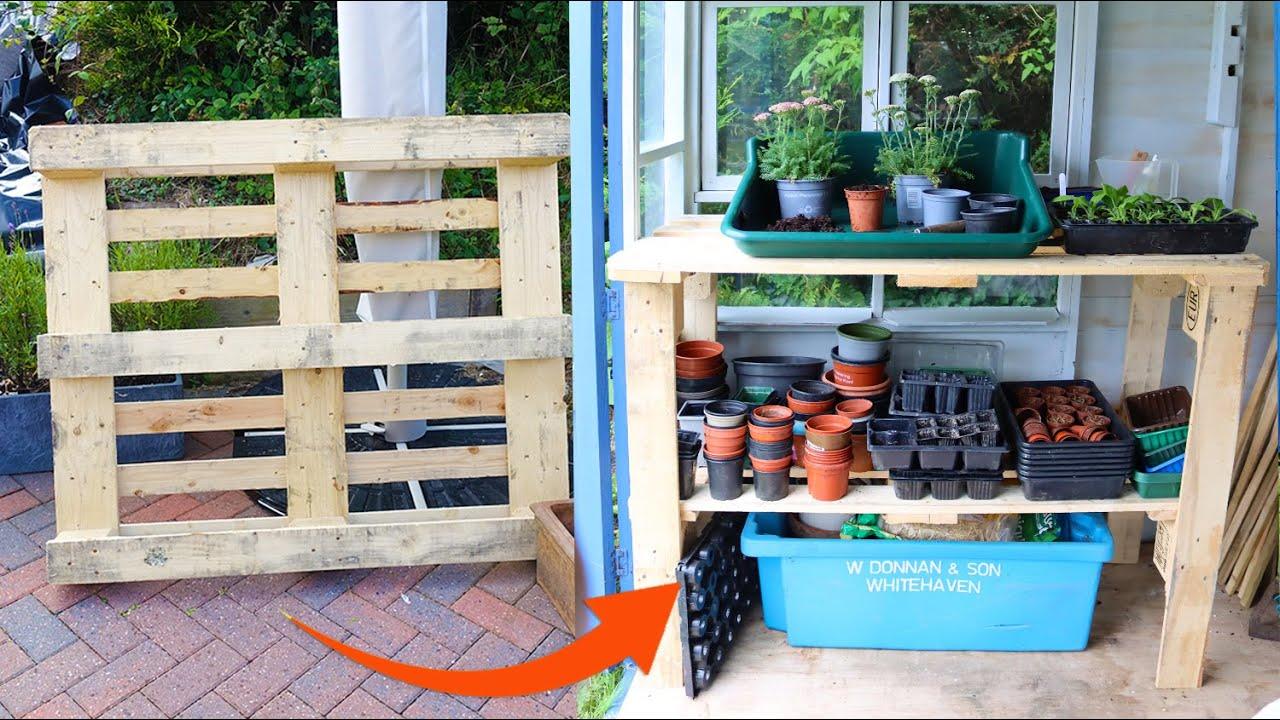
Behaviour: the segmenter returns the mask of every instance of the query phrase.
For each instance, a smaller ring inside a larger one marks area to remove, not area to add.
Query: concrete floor
[[[1196,690],[1161,691],[1153,686],[1163,607],[1164,585],[1150,561],[1147,545],[1144,562],[1134,565],[1109,565],[1105,567],[1089,649],[1080,653],[977,653],[836,650],[788,647],[784,634],[764,629],[757,614],[747,625],[711,689],[690,702],[681,691],[649,691],[643,677],[637,676],[622,706],[622,717],[963,717],[1035,716],[1040,717],[1250,717],[1280,696],[1280,643],[1251,639],[1247,633],[1249,613],[1234,599],[1220,594],[1216,602],[1208,648],[1204,687]]]

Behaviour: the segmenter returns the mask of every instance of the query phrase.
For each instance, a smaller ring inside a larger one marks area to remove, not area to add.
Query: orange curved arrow
[[[382,674],[418,687],[452,694],[490,697],[527,695],[568,685],[612,666],[630,657],[644,674],[649,671],[678,592],[675,583],[589,599],[586,603],[600,621],[598,626],[563,649],[538,659],[517,665],[494,669],[461,671],[427,668],[395,661],[355,649],[317,631],[286,613],[292,622],[320,642],[355,662]]]

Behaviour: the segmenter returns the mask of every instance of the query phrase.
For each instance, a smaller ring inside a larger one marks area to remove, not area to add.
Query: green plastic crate
[[[1136,470],[1133,475],[1133,483],[1137,492],[1141,497],[1150,499],[1155,498],[1170,498],[1179,496],[1182,477],[1182,472],[1163,473],[1165,472],[1150,473]]]
[[[1187,439],[1189,426],[1184,425],[1164,430],[1142,433],[1136,433],[1140,449],[1144,452],[1152,452],[1179,442],[1183,442]]]
[[[887,184],[891,179],[874,175],[873,166],[883,138],[879,132],[845,132],[838,135],[841,153],[848,159],[851,169],[836,182],[832,221],[844,231],[827,233],[765,231],[780,215],[775,182],[760,179],[757,158],[758,138],[748,140],[748,164],[723,221],[722,232],[733,239],[744,253],[759,257],[922,258],[1012,258],[1029,256],[1052,229],[1051,218],[1028,162],[1028,143],[1024,135],[1012,132],[980,131],[969,134],[961,151],[961,167],[975,176],[956,185],[972,192],[1002,192],[1022,197],[1024,209],[1022,223],[1017,233],[915,233],[915,225],[898,226],[895,202],[891,194],[886,199],[881,231],[852,233],[842,188],[865,183]]]

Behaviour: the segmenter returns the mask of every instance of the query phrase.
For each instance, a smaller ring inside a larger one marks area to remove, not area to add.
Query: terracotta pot
[[[1081,408],[1077,411],[1083,416],[1093,415],[1104,415],[1105,413],[1102,407],[1094,405],[1090,405]]]
[[[1047,435],[1049,431],[1048,427],[1042,422],[1038,420],[1030,420],[1022,424],[1022,429],[1024,433],[1028,437],[1033,434],[1043,434]]]
[[[1016,393],[1016,397],[1021,400],[1022,398],[1029,397],[1040,397],[1042,394],[1041,390],[1030,386],[1024,386],[1017,389]]]
[[[852,419],[857,419],[870,415],[874,408],[873,403],[866,399],[853,399],[840,402],[835,406],[836,413],[841,416]]]
[[[719,364],[709,368],[693,370],[687,369],[682,369],[677,364],[676,376],[681,379],[690,380],[694,380],[707,379],[715,377],[719,377],[723,378],[727,371],[727,366],[722,360]]]
[[[1046,406],[1046,400],[1042,397],[1027,397],[1023,404],[1024,407],[1028,407],[1040,411]]]
[[[745,441],[748,430],[748,426],[744,424],[736,427],[727,428],[715,427],[704,422],[703,429],[703,435],[704,441]]]
[[[679,343],[675,349],[675,362],[677,373],[702,372],[724,365],[723,357],[724,347],[719,343],[713,341],[696,340]]]
[[[1020,423],[1024,423],[1031,420],[1037,421],[1041,420],[1041,415],[1039,411],[1033,408],[1027,407],[1020,407],[1014,410],[1015,419]]]
[[[1094,401],[1091,395],[1080,395],[1071,395],[1068,400],[1070,405],[1078,410],[1084,407],[1093,405]]]
[[[1027,435],[1027,442],[1031,443],[1046,442],[1050,442],[1051,440],[1049,436],[1042,432],[1032,433]]]
[[[1043,396],[1055,395],[1065,395],[1067,392],[1064,386],[1052,385],[1045,385],[1038,388]]]
[[[850,443],[850,436],[852,425],[851,419],[837,415],[820,415],[809,419],[806,423],[806,435],[808,442],[825,450],[836,450],[847,447]]]
[[[794,411],[784,405],[761,405],[753,410],[749,419],[750,424],[762,427],[776,427],[783,426],[790,428],[794,419]]]
[[[1057,442],[1080,441],[1080,438],[1069,428],[1061,428],[1053,431],[1053,442]]]
[[[1111,419],[1105,415],[1097,414],[1085,415],[1082,419],[1083,424],[1090,427],[1108,427],[1111,423]]]
[[[783,458],[775,460],[758,460],[752,456],[751,461],[751,465],[754,472],[774,472],[789,468],[792,464],[792,458],[788,456]]]
[[[804,447],[807,464],[830,464],[851,461],[853,456],[852,443],[836,449],[827,449],[814,444],[811,440],[807,440]]]
[[[867,438],[865,434],[853,435],[851,444],[853,451],[851,471],[856,472],[870,472],[873,468],[873,461],[867,446]]]
[[[704,457],[709,460],[731,460],[740,458],[745,456],[745,444],[743,448],[735,452],[734,451],[719,453],[712,451],[706,446],[704,446],[703,453]]]
[[[853,232],[869,232],[881,229],[884,203],[888,188],[884,186],[859,186],[859,189],[845,188],[844,192],[849,211],[851,228]]]
[[[770,427],[764,427],[753,424],[749,426],[749,434],[751,438],[759,442],[772,442],[784,440],[789,440],[793,434],[792,425],[789,423],[785,425]]]
[[[1070,385],[1065,388],[1065,392],[1070,395],[1092,395],[1092,390],[1090,387],[1082,385]]]
[[[809,495],[818,501],[836,501],[842,499],[847,493],[849,485],[849,474],[851,462],[847,461],[842,463],[832,464],[810,463],[807,467],[808,475],[807,484]]]
[[[1069,404],[1061,403],[1055,403],[1049,405],[1047,409],[1051,413],[1057,413],[1069,415],[1074,417],[1076,413],[1076,409]]]
[[[1069,427],[1075,423],[1075,416],[1072,414],[1056,412],[1051,412],[1046,419],[1046,423],[1051,431],[1057,431]]]
[[[793,464],[798,467],[805,467],[805,453],[806,437],[803,435],[793,435]]]
[[[888,362],[882,362],[864,365],[856,364],[849,364],[833,359],[832,379],[841,384],[856,387],[875,386],[886,380],[885,368]]]
[[[1102,428],[1095,428],[1090,437],[1092,442],[1097,442],[1114,440],[1118,439],[1115,434]]]
[[[886,377],[883,381],[870,385],[851,385],[840,382],[834,377],[834,371],[828,370],[823,377],[824,381],[835,386],[842,396],[850,398],[864,398],[877,396],[887,390],[892,380]]]
[[[817,402],[810,402],[797,399],[788,392],[787,399],[787,405],[794,413],[808,415],[812,416],[830,412],[834,406],[836,401],[834,397],[828,400]]]

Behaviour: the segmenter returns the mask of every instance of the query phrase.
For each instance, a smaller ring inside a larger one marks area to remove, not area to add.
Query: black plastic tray
[[[1245,251],[1251,233],[1258,223],[1243,217],[1232,216],[1219,223],[1134,225],[1130,224],[1080,224],[1065,220],[1060,222],[1065,234],[1065,249],[1067,253],[1080,255],[1095,254],[1233,254]]]
[[[918,470],[890,470],[890,476],[897,499],[918,500],[931,493],[938,500],[954,500],[965,494],[976,500],[991,500],[998,494],[1003,479],[1001,471],[940,471]]]
[[[759,581],[756,561],[741,554],[740,539],[746,516],[739,513],[717,513],[699,538],[694,548],[676,565],[676,576],[681,585],[677,605],[681,618],[680,629],[684,663],[683,670],[686,694],[692,698],[710,685],[735,640],[744,617],[759,596]]]
[[[906,470],[914,468],[945,471],[952,471],[960,469],[972,471],[1000,469],[1003,455],[1009,451],[1003,427],[993,446],[947,445],[922,445],[916,438],[916,420],[906,418],[873,418],[868,424],[868,448],[872,456],[873,466],[878,470]],[[876,431],[890,430],[908,433],[909,442],[901,445],[883,445],[876,442]]]
[[[950,414],[991,409],[996,386],[994,376],[984,371],[959,371],[951,372],[930,368],[923,368],[915,370],[902,370],[889,407],[897,407],[901,414],[914,414],[927,413]],[[914,379],[910,376],[923,372],[954,375],[952,380],[932,380]]]
[[[1110,430],[1117,436],[1116,440],[1092,442],[1027,443],[1013,415],[1013,394],[1016,388],[1025,386],[1038,387],[1064,384],[1064,380],[1004,382],[1000,383],[1000,400],[997,404],[997,411],[1002,419],[1002,423],[1013,437],[1014,446],[1020,462],[1022,458],[1045,459],[1079,459],[1134,456],[1136,439],[1129,427],[1114,411],[1111,405],[1093,382],[1086,379],[1077,379],[1069,382],[1087,386],[1106,416],[1111,419]]]
[[[1128,475],[1117,475],[1069,478],[1032,478],[1020,477],[1021,486],[1025,499],[1033,501],[1051,501],[1101,499],[1109,499],[1118,497],[1122,494]]]

